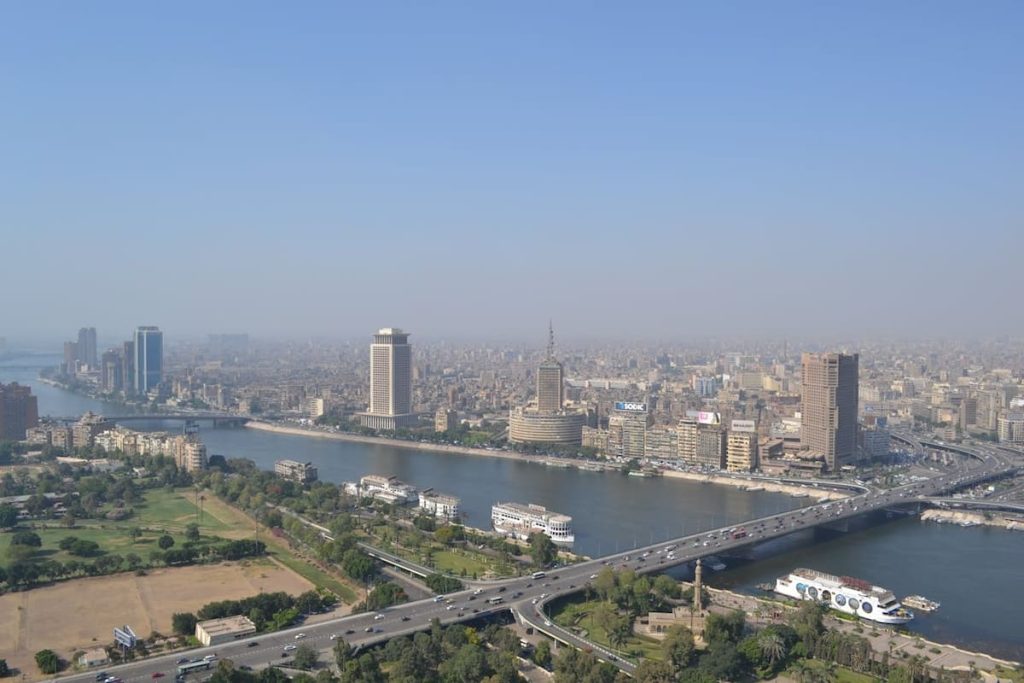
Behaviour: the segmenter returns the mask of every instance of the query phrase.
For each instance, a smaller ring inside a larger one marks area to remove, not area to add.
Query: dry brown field
[[[314,587],[311,583],[289,569],[269,559],[204,566],[158,569],[141,576],[125,573],[105,577],[83,578],[22,592],[0,595],[0,657],[32,679],[41,678],[33,658],[34,653],[45,648],[51,649],[70,662],[73,652],[113,642],[112,628],[128,624],[139,637],[148,637],[154,630],[165,635],[171,632],[172,613],[194,611],[211,601],[243,598],[263,592],[281,591],[296,595]]]

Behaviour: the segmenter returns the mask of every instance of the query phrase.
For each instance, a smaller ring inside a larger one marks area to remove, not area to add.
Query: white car
[[[297,640],[302,639],[306,637],[306,634],[304,633],[299,633],[294,636],[294,639]]]
[[[287,652],[296,650],[298,648],[294,645],[290,644],[284,646],[283,650]]]
[[[384,618],[384,614],[380,613],[376,614],[375,613],[374,620],[379,620]]]
[[[339,638],[339,634],[331,634],[330,639],[331,641],[335,640]]]

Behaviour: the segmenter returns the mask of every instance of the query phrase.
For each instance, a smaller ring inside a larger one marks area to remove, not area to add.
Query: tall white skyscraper
[[[392,430],[415,425],[418,419],[412,412],[412,371],[411,348],[408,342],[409,334],[398,328],[381,328],[374,336],[370,349],[370,397],[368,411],[360,415],[362,425],[373,429]]]

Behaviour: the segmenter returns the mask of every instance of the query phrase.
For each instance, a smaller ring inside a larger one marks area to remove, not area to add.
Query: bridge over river
[[[542,578],[525,577],[485,582],[471,582],[471,588],[448,595],[445,600],[428,599],[394,606],[376,614],[360,614],[239,640],[232,643],[190,651],[192,658],[214,653],[237,664],[258,667],[282,661],[283,646],[294,643],[296,636],[303,633],[303,642],[328,655],[333,637],[342,637],[353,646],[368,646],[428,628],[434,618],[445,624],[471,621],[510,610],[517,621],[562,643],[592,650],[598,657],[631,674],[636,666],[617,653],[552,623],[545,614],[545,606],[553,600],[581,591],[601,568],[630,569],[642,574],[658,572],[714,554],[718,554],[811,528],[894,507],[926,504],[933,498],[1018,472],[1024,457],[994,448],[970,448],[918,441],[924,447],[950,450],[972,458],[954,471],[890,490],[869,490],[838,500],[747,521],[741,525],[707,531],[552,570]],[[144,683],[156,673],[172,672],[178,653],[107,668],[128,683]],[[76,683],[93,683],[94,674],[79,674],[66,677]],[[378,560],[391,561],[384,553],[377,553]]]

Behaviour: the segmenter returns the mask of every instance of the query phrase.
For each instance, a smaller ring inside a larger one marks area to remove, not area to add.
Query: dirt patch
[[[206,603],[218,600],[243,598],[263,592],[283,591],[295,595],[314,587],[310,582],[278,563],[267,560],[259,560],[207,566],[158,569],[140,577],[127,573],[106,577],[84,578],[22,592],[0,596],[0,657],[32,678],[41,678],[33,659],[34,652],[46,648],[52,649],[68,661],[75,651],[107,644],[113,640],[112,628],[128,624],[139,636],[146,637],[154,631],[168,635],[171,631],[172,613],[194,611]]]

